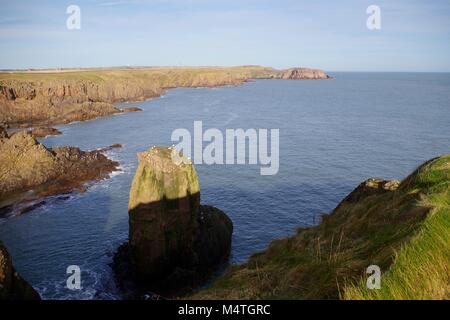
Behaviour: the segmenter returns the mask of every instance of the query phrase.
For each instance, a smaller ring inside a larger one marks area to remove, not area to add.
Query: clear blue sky
[[[257,64],[282,68],[294,66],[305,66],[321,68],[330,71],[450,71],[450,0],[369,0],[343,0],[337,1],[303,0],[148,0],[122,1],[118,0],[28,1],[1,1],[0,5],[0,68],[26,68],[161,65],[234,65]],[[381,30],[371,31],[366,28],[367,13],[365,8],[376,3],[381,9]],[[70,31],[66,27],[67,14],[65,9],[73,3],[81,8],[81,30]]]

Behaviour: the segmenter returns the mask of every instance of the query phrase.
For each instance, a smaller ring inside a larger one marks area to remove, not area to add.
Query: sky
[[[263,65],[277,68],[298,67],[312,67],[332,71],[439,71],[450,72],[450,0],[342,0],[338,1],[306,0],[146,0],[123,1],[117,0],[26,1],[20,0],[10,1],[0,0],[0,69],[78,67],[137,66],[200,66]],[[369,30],[365,24],[370,15],[366,11],[371,4],[380,7],[381,30]],[[65,24],[70,15],[66,11],[71,4],[80,7],[80,29],[69,30]]]

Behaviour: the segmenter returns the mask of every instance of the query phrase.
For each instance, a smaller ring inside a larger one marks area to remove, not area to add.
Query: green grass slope
[[[450,299],[450,155],[427,161],[402,182],[369,179],[361,184],[341,202],[331,214],[324,216],[320,225],[311,228],[301,229],[292,237],[273,241],[266,251],[254,255],[243,265],[234,266],[207,289],[198,292],[189,298],[200,299]],[[369,265],[378,265],[381,269],[381,289],[366,289],[366,270]]]

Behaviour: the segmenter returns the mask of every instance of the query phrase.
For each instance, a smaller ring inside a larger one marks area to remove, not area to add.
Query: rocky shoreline
[[[230,85],[238,85],[254,79],[273,79],[306,80],[331,79],[326,73],[320,70],[304,68],[296,68],[284,70],[254,66],[223,68],[219,67],[203,68],[142,68],[91,70],[81,70],[74,72],[26,72],[0,73],[0,124],[11,127],[27,128],[37,126],[48,126],[88,120],[124,112],[141,111],[137,108],[119,109],[112,104],[123,102],[140,101],[161,96],[168,88],[185,87],[212,87]]]
[[[109,159],[103,154],[109,148],[92,151],[84,151],[74,147],[57,147],[49,149],[37,141],[30,132],[20,131],[9,136],[4,128],[0,127],[0,215],[20,214],[40,205],[45,197],[75,191],[73,190],[84,191],[86,182],[100,180],[108,177],[110,173],[118,169],[119,164]]]

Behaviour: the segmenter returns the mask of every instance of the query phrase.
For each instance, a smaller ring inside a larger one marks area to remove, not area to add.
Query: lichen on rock
[[[179,290],[184,286],[195,286],[229,255],[233,225],[225,213],[214,207],[200,205],[200,190],[198,178],[193,164],[174,149],[163,147],[153,147],[149,151],[138,154],[139,164],[131,187],[129,199],[129,245],[115,256],[123,256],[124,249],[127,253],[133,276],[140,285],[146,284],[153,289],[166,291]],[[173,161],[173,154],[183,161]],[[117,276],[123,278],[123,271]]]
[[[147,152],[138,153],[139,165],[131,187],[129,203],[129,210],[132,210],[139,205],[164,200],[173,200],[191,196],[200,192],[198,178],[194,168],[185,157],[181,156],[183,160],[180,164],[172,160],[173,149],[161,147],[153,147]]]

